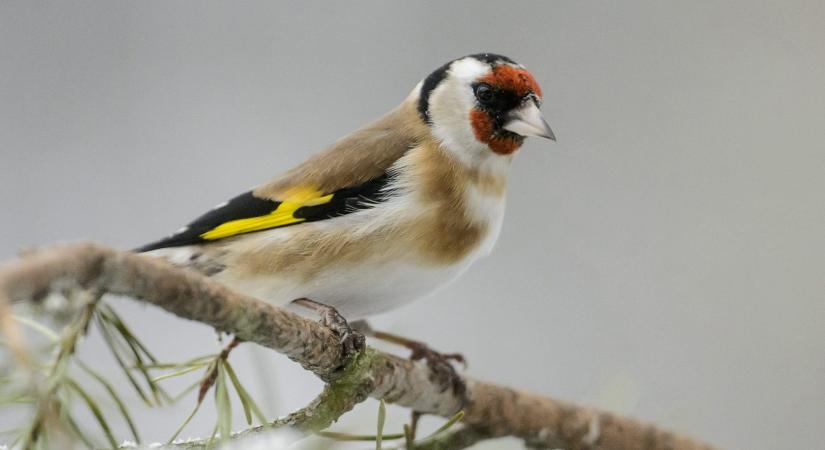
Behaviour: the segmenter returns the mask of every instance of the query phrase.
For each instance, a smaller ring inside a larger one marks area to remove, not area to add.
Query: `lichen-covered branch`
[[[54,290],[64,290],[71,287],[98,288],[104,292],[129,296],[158,306],[180,317],[208,324],[220,331],[232,333],[242,340],[253,342],[279,351],[325,379],[341,367],[341,356],[336,337],[327,329],[291,313],[271,306],[250,297],[238,294],[193,272],[174,268],[160,260],[129,252],[121,252],[98,244],[82,243],[55,247],[47,250],[29,252],[20,260],[0,267],[0,293],[4,293],[13,301],[39,298]]]
[[[325,427],[368,396],[405,406],[416,411],[448,417],[463,409],[465,413],[463,424],[470,430],[466,434],[481,439],[481,429],[485,437],[518,436],[534,447],[576,449],[657,449],[682,450],[707,449],[711,447],[636,420],[481,381],[466,379],[467,389],[466,399],[450,387],[441,385],[423,362],[414,362],[368,348],[351,361],[344,361],[337,338],[325,327],[292,313],[230,290],[196,273],[172,267],[160,260],[91,243],[65,245],[28,253],[19,260],[0,266],[0,314],[6,315],[8,302],[40,298],[51,291],[81,288],[129,296],[158,306],[183,318],[202,322],[245,341],[254,342],[284,354],[329,383],[324,393],[312,406],[314,417],[297,420],[305,430],[317,430]]]

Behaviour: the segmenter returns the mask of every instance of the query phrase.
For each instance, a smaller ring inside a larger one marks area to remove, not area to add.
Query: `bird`
[[[396,308],[428,295],[455,280],[476,260],[489,254],[500,232],[504,218],[507,177],[511,161],[527,137],[556,138],[540,111],[542,91],[531,72],[508,57],[492,53],[478,53],[451,60],[424,77],[397,107],[273,179],[216,206],[170,236],[140,247],[137,251],[165,259],[174,265],[196,270],[234,290],[280,306],[297,305],[311,308],[339,335],[349,352],[364,342],[355,339],[349,324]],[[410,346],[429,359],[435,357],[423,347]],[[397,339],[400,343],[416,342]]]

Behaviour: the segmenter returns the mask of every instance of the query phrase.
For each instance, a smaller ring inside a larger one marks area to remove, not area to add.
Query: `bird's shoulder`
[[[309,187],[326,193],[349,187],[356,186],[383,175],[390,167],[410,149],[429,136],[429,129],[420,119],[413,103],[405,100],[401,105],[377,120],[340,139],[325,150],[312,156],[303,163],[255,189],[254,192],[257,197],[282,200],[292,189]]]

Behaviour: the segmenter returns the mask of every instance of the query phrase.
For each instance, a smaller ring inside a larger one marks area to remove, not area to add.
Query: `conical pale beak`
[[[504,129],[525,137],[533,136],[542,137],[555,141],[555,136],[549,125],[544,119],[537,105],[532,101],[528,101],[522,106],[514,110],[507,115],[505,124],[503,126]]]

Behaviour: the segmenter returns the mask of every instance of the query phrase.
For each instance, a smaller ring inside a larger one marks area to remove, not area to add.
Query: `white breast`
[[[355,269],[351,268],[331,269],[313,282],[297,286],[295,293],[302,297],[324,299],[324,303],[335,307],[350,320],[362,318],[392,310],[412,301],[427,296],[454,280],[468,267],[470,263],[439,267],[415,265],[400,261],[396,263],[364,266]]]
[[[506,200],[505,196],[486,195],[474,188],[470,188],[467,193],[466,198],[469,212],[480,222],[486,223],[489,231],[479,249],[473,256],[475,258],[489,254],[492,250],[501,230],[505,211]]]

